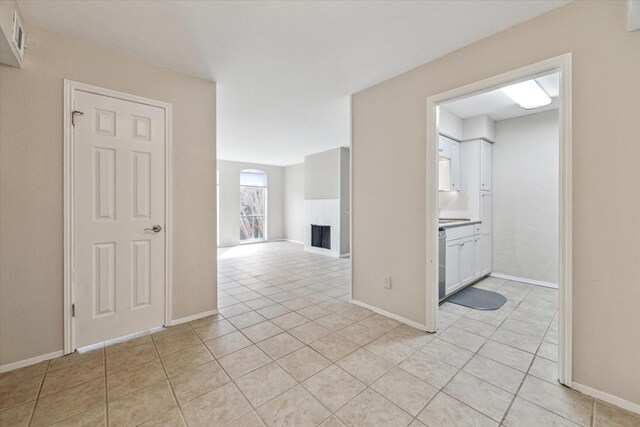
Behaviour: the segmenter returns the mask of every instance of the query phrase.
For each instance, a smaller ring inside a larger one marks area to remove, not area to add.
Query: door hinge
[[[76,114],[80,115],[81,116],[85,114],[81,111],[75,110],[71,112],[72,116],[72,126],[75,126],[75,120]]]
[[[75,303],[73,303],[71,309],[72,313],[72,317],[75,317]]]

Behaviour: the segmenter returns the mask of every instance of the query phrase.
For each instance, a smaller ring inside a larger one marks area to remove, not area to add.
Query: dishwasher
[[[439,249],[438,282],[439,296],[438,294],[438,298],[440,303],[446,296],[446,231],[443,229],[438,232],[439,245],[438,248]]]

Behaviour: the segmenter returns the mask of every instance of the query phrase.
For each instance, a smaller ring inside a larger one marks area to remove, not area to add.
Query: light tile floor
[[[440,307],[440,332],[430,335],[348,302],[350,275],[349,261],[302,252],[300,245],[282,242],[221,249],[219,263],[219,314],[80,354],[73,354],[0,375],[0,426],[76,425],[233,426],[452,426],[639,426],[640,417],[556,384],[557,342],[556,294],[553,290],[488,277],[476,286],[502,292],[509,301],[497,311],[477,311],[446,303]]]

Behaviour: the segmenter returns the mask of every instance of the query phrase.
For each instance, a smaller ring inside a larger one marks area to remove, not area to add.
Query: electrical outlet
[[[383,281],[383,285],[385,289],[391,289],[392,285],[391,284],[391,277],[389,276],[384,276]]]

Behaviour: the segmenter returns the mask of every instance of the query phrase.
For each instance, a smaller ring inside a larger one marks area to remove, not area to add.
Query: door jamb
[[[165,209],[165,249],[164,253],[165,261],[165,295],[164,326],[170,326],[172,317],[172,295],[173,291],[172,276],[172,104],[65,79],[64,84],[63,132],[64,136],[63,145],[63,176],[64,212],[63,229],[64,236],[63,311],[64,328],[63,337],[63,350],[65,355],[75,351],[74,320],[72,313],[72,306],[75,302],[74,287],[75,272],[74,221],[74,135],[72,123],[72,112],[75,108],[73,97],[75,91],[80,91],[148,105],[164,109],[165,115]]]
[[[426,308],[426,330],[434,333],[437,329],[438,305],[438,204],[438,166],[437,162],[438,128],[439,120],[437,106],[442,103],[495,89],[506,84],[529,79],[533,76],[555,70],[560,72],[559,139],[559,265],[558,286],[559,356],[558,370],[559,382],[572,388],[572,97],[572,53],[567,53],[562,55],[431,96],[427,98],[427,134],[426,147],[427,163],[431,168],[431,175],[427,174],[426,193],[427,207],[427,230],[432,230],[432,239],[427,239],[426,250]]]

